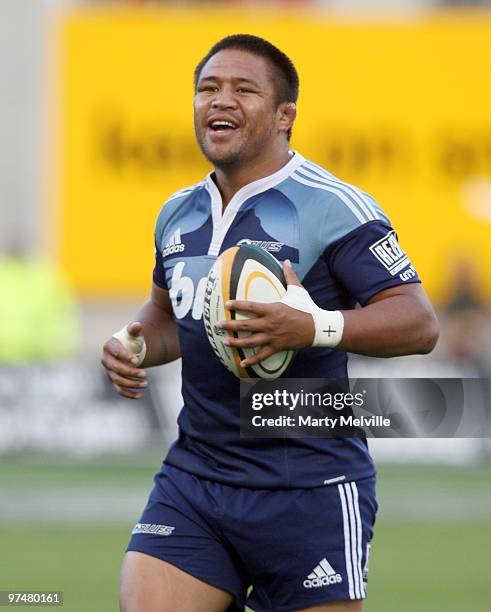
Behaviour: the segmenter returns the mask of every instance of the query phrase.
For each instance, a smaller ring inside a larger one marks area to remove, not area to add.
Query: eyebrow
[[[241,82],[249,83],[260,89],[261,87],[258,82],[248,78],[244,77],[236,77],[231,79],[236,82]],[[200,77],[198,83],[202,81],[218,81],[222,80],[219,77],[211,75],[211,76]]]

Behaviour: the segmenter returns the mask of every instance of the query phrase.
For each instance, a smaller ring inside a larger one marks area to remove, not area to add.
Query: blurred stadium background
[[[264,35],[285,50],[298,66],[302,92],[292,146],[375,195],[390,215],[439,312],[443,332],[438,349],[431,356],[381,360],[353,359],[351,373],[355,376],[418,377],[489,376],[491,364],[491,7],[489,1],[425,0],[349,0],[199,3],[175,2],[74,2],[65,0],[2,0],[0,7],[0,134],[0,555],[0,590],[63,589],[67,612],[109,612],[115,610],[119,567],[130,529],[138,517],[165,450],[176,434],[175,418],[179,408],[179,363],[153,370],[151,389],[142,403],[115,398],[98,365],[100,347],[108,336],[130,319],[149,289],[153,252],[153,223],[161,204],[174,190],[200,179],[207,169],[194,143],[191,108],[193,67],[215,40],[234,31]],[[491,453],[488,439],[377,440],[370,443],[379,467],[379,515],[373,551],[368,612],[483,612],[491,610]]]

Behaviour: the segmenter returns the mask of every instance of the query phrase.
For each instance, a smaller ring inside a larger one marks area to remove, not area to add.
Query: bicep
[[[426,329],[431,336],[435,338],[435,343],[439,333],[439,327],[437,318],[435,312],[429,299],[421,284],[414,283],[406,285],[399,285],[388,288],[381,291],[372,296],[368,301],[365,307],[390,325],[392,320],[401,323],[404,321],[409,322],[413,327],[416,323],[419,329]]]
[[[426,321],[433,326],[437,327],[437,318],[431,303],[426,293],[420,283],[405,284],[407,285],[402,284],[390,287],[382,290],[373,295],[365,304],[365,308],[377,305],[382,316],[385,316],[392,312],[397,318],[401,317],[415,319],[419,321]]]
[[[431,305],[426,293],[420,283],[412,283],[408,284],[401,284],[384,289],[378,292],[369,298],[366,303],[367,306],[387,299],[399,296],[408,296],[409,298],[422,306],[431,308]]]
[[[426,294],[419,283],[401,284],[383,289],[372,295],[361,309],[343,311],[345,322],[343,337],[339,348],[350,352],[379,357],[389,357],[414,354],[425,354],[433,350],[439,335],[437,319]]]

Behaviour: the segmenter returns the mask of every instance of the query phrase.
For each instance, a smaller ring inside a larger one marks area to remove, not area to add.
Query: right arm
[[[152,287],[151,297],[141,308],[137,314],[135,320],[127,326],[128,333],[134,336],[143,335],[146,343],[146,353],[144,361],[137,367],[135,354],[125,348],[116,338],[112,337],[104,344],[101,362],[116,391],[122,396],[139,400],[142,396],[141,390],[148,386],[145,370],[141,367],[149,367],[170,362],[180,357],[180,351],[176,323],[174,317],[168,290],[162,289],[154,283]]]
[[[177,331],[177,327],[168,290],[164,289],[153,283],[150,300],[146,301],[137,314],[135,320],[141,323],[142,328],[140,333],[144,336],[147,348],[145,359],[141,365],[147,367],[159,365],[173,361],[180,357],[180,350]]]

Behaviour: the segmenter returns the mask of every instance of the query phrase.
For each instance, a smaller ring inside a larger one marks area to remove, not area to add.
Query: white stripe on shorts
[[[352,481],[351,486],[353,494],[356,522],[357,524],[357,540],[358,548],[357,552],[358,556],[358,570],[360,581],[361,596],[364,597],[366,596],[364,585],[363,577],[362,560],[362,525],[359,507],[359,503],[358,492],[356,482]]]
[[[357,569],[358,562],[357,555],[357,534],[353,504],[352,493],[350,483],[345,484],[345,491],[347,502],[350,529],[351,559],[354,581],[355,596],[359,599],[361,597],[360,590],[360,581]]]
[[[352,539],[351,543],[352,547],[352,557],[355,588],[355,593],[359,599],[363,597],[363,585],[361,563],[361,546],[358,539],[361,537],[361,526],[357,518],[356,505],[354,498],[353,491],[351,487],[351,483],[347,483],[345,487],[350,518],[350,522]]]
[[[346,570],[348,579],[349,595],[350,599],[355,599],[354,584],[351,555],[351,542],[349,522],[346,498],[344,487],[346,485],[339,484],[338,487],[341,503],[343,518],[344,539],[345,545],[345,556]]]
[[[359,505],[358,491],[355,482],[337,485],[340,496],[343,519],[343,524],[345,544],[345,554],[346,568],[348,579],[349,593],[350,599],[361,599],[365,597],[362,568],[362,526]]]

